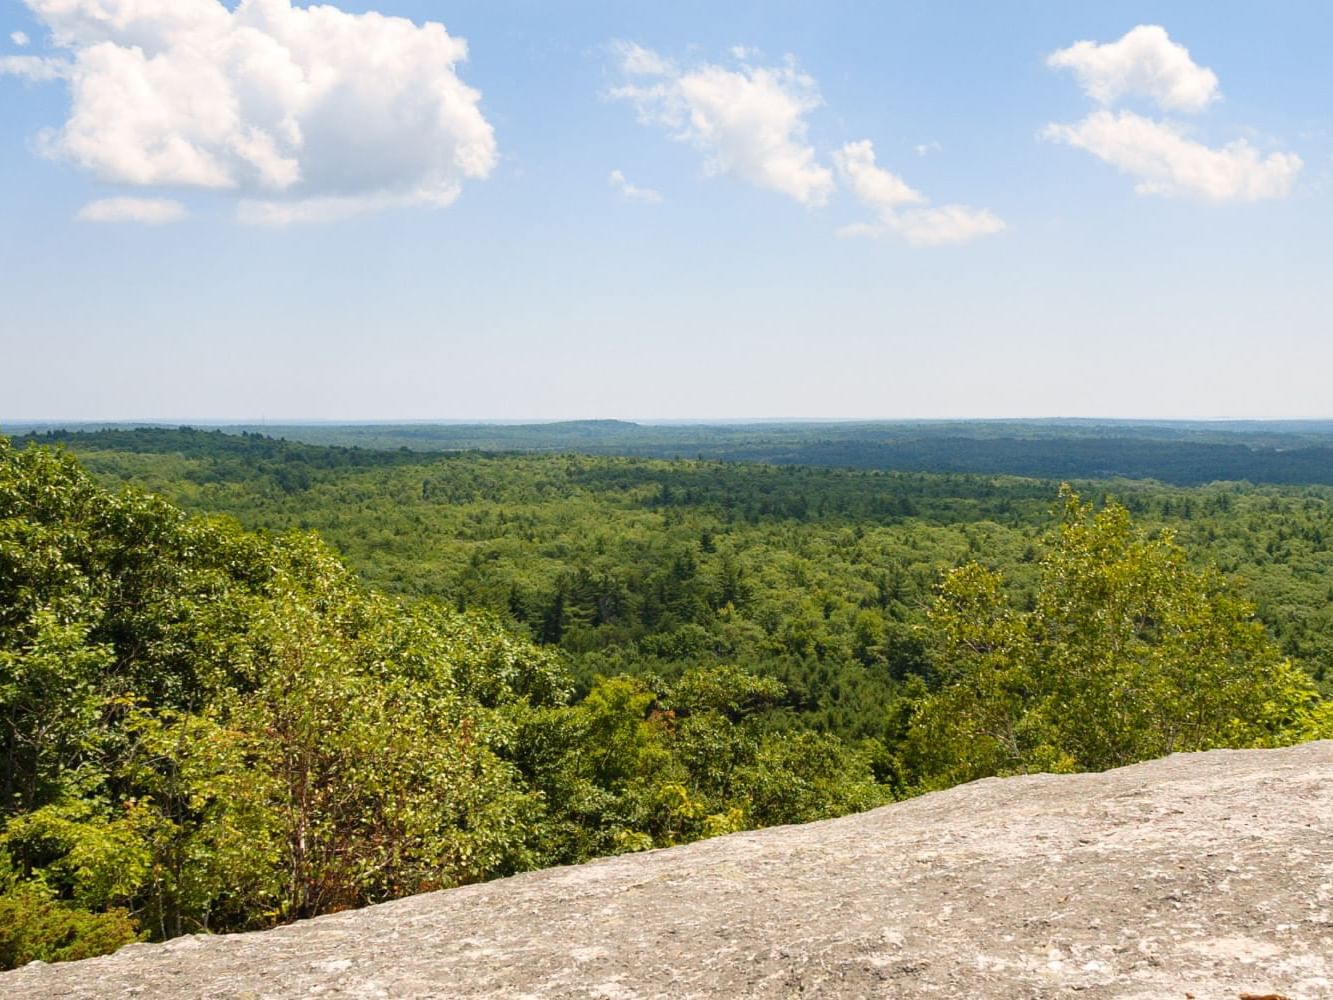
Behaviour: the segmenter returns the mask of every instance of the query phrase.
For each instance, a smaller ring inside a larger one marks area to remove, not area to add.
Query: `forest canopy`
[[[559,457],[346,455],[302,463],[309,481],[280,481],[269,460],[197,451],[85,453],[101,484],[67,452],[0,441],[0,753],[6,763],[0,813],[0,965],[95,955],[133,938],[246,929],[523,870],[765,825],[829,817],[986,774],[1107,767],[1175,750],[1285,743],[1331,731],[1327,702],[1227,576],[1192,562],[1172,532],[1136,525],[1130,505],[1152,518],[1185,501],[1206,518],[1223,554],[1221,524],[1243,524],[1251,493],[1141,493],[1094,505],[1066,489],[1050,527],[1051,483]],[[1282,539],[1322,552],[1326,508],[1292,500],[1277,524],[1306,526]],[[356,573],[311,527],[344,546]]]

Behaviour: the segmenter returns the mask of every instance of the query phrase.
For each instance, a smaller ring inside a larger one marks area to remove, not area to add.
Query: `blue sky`
[[[601,3],[349,2],[318,20],[280,0],[223,5],[210,0],[0,0],[0,348],[6,367],[0,419],[337,419],[1131,416],[1135,417],[1333,417],[1327,381],[1333,369],[1333,71],[1327,57],[1333,10],[1327,3]]]

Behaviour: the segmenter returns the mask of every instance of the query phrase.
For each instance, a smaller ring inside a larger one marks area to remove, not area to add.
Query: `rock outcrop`
[[[834,821],[734,835],[675,849],[625,856],[417,897],[259,933],[128,946],[112,956],[59,966],[34,965],[0,976],[0,997],[17,998],[134,997],[156,998],[421,997],[770,997],[789,996],[1019,998],[1333,998],[1333,741],[1285,749],[1181,755],[1101,774],[990,779]]]

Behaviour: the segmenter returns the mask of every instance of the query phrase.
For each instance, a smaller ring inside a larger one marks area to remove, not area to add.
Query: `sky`
[[[906,418],[978,417],[1303,418],[1333,417],[1333,114],[1333,4],[1310,2],[758,2],[550,2],[386,0],[320,6],[270,0],[0,0],[0,420],[272,420]]]

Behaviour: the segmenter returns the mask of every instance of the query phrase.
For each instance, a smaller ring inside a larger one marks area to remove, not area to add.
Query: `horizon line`
[[[246,418],[224,417],[0,417],[0,428],[9,426],[107,425],[161,427],[290,427],[323,426],[360,427],[385,426],[512,426],[578,423],[623,423],[637,426],[795,424],[996,423],[1008,422],[1021,423],[1055,422],[1108,424],[1115,423],[1306,423],[1333,422],[1333,415],[1311,416],[1247,416],[1225,415],[1186,416],[1139,416],[1008,415],[1004,416],[816,416],[674,417],[470,417],[332,418],[318,417]]]

